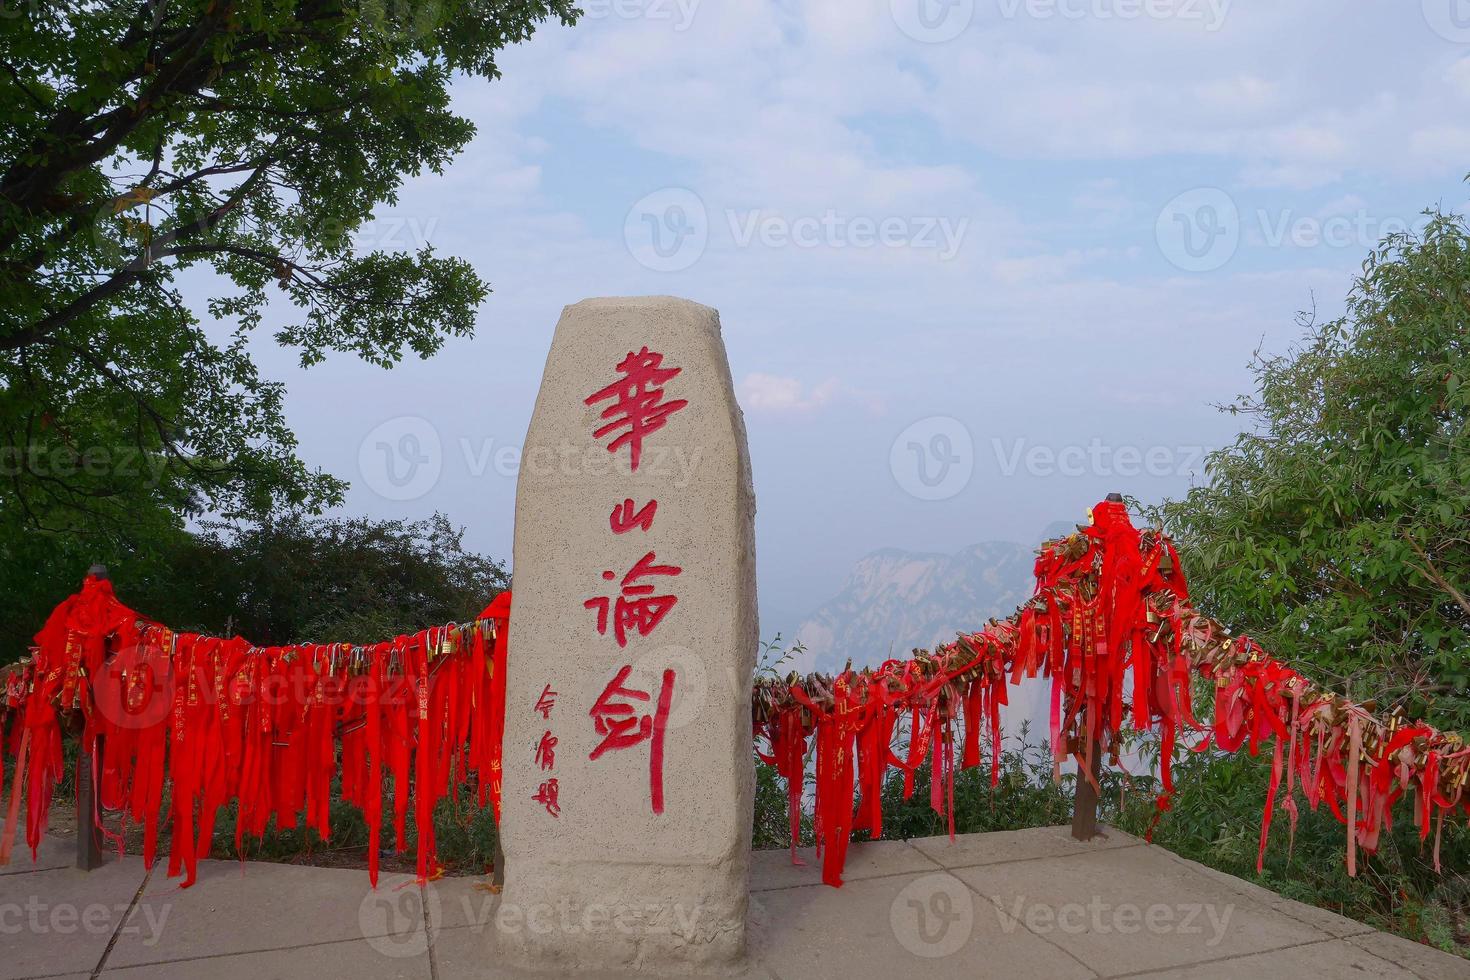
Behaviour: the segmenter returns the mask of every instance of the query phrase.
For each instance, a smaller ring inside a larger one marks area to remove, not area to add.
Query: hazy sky
[[[756,481],[762,632],[767,637],[836,591],[854,559],[880,546],[949,551],[985,539],[1031,540],[1047,522],[1073,519],[1111,488],[1152,500],[1187,490],[1204,449],[1231,439],[1237,422],[1210,407],[1248,389],[1251,351],[1289,347],[1299,309],[1334,314],[1371,243],[1435,205],[1462,211],[1470,162],[1470,4],[1439,0],[1362,4],[1265,0],[584,0],[588,14],[575,29],[549,28],[502,58],[503,81],[458,83],[455,101],[479,134],[446,175],[416,178],[363,235],[363,247],[434,247],[469,259],[496,290],[480,310],[478,337],[386,373],[343,357],[301,373],[283,352],[260,347],[266,372],[289,382],[288,412],[308,461],[352,480],[351,512],[416,518],[440,509],[467,528],[473,547],[509,556],[515,483],[511,453],[523,438],[552,330],[563,305],[595,295],[674,293],[718,308],[747,420]],[[401,489],[384,480],[378,442],[418,448],[427,476]]]

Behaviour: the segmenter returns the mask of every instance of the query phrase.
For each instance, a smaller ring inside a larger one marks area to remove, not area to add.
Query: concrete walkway
[[[1305,905],[1185,860],[1117,832],[1088,845],[1073,842],[1063,827],[852,846],[846,886],[839,890],[821,886],[816,866],[792,867],[785,852],[758,852],[752,880],[752,977],[785,980],[943,978],[1233,977],[1306,978],[1470,978],[1470,963]],[[48,839],[37,865],[25,855],[0,872],[0,977],[219,978],[325,978],[444,980],[517,976],[497,964],[494,921],[507,913],[480,879],[445,879],[421,891],[403,876],[385,876],[377,891],[368,890],[365,872],[263,864],[204,861],[196,887],[186,891],[132,857],[87,874],[71,869],[71,842]],[[525,924],[525,928],[611,928],[607,922],[562,911]]]

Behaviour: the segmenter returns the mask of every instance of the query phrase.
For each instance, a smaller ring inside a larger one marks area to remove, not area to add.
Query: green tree
[[[1321,324],[1305,319],[1306,335],[1300,347],[1282,356],[1257,357],[1255,394],[1226,407],[1253,420],[1254,426],[1208,460],[1208,483],[1162,509],[1164,521],[1177,540],[1197,605],[1322,682],[1386,709],[1395,706],[1449,728],[1470,729],[1470,325],[1470,234],[1462,217],[1430,213],[1423,232],[1392,235],[1370,254],[1340,318]]]
[[[175,628],[219,635],[238,634],[258,643],[332,641],[371,642],[434,625],[471,619],[509,583],[504,564],[464,548],[462,533],[440,514],[419,522],[314,517],[295,512],[250,525],[207,524],[199,534],[180,533],[166,541],[167,555],[125,552],[109,568],[120,599],[140,613]],[[0,611],[0,664],[17,659],[56,603],[75,590],[93,560],[78,543],[62,541],[63,547],[38,549],[48,563],[0,562],[0,592],[14,600]]]
[[[393,204],[404,177],[441,169],[472,138],[474,126],[451,111],[448,84],[455,74],[498,77],[497,55],[551,17],[570,24],[578,13],[567,0],[34,0],[0,8],[0,450],[0,538],[21,527],[113,535],[129,550],[181,525],[180,515],[256,516],[282,506],[320,507],[340,500],[342,482],[302,464],[282,412],[282,387],[261,377],[249,355],[250,338],[268,321],[276,342],[297,351],[304,366],[340,350],[388,367],[410,352],[427,357],[450,336],[467,336],[488,286],[464,261],[431,252],[359,252],[352,237],[378,206]],[[218,324],[205,329],[199,308]]]

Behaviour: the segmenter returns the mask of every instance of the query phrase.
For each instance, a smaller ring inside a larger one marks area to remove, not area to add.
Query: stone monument
[[[516,504],[503,778],[505,884],[496,921],[499,949],[513,960],[545,970],[624,969],[677,972],[737,963],[744,954],[753,787],[750,683],[758,640],[753,542],[754,501],[743,418],[736,402],[716,310],[669,296],[591,299],[566,308],[557,326],[522,456]]]

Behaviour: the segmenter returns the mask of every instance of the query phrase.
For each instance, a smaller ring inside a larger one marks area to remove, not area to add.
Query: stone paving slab
[[[219,980],[332,980],[339,977],[354,980],[431,980],[432,974],[427,950],[410,955],[387,954],[371,943],[360,940],[181,960],[102,971],[101,977],[116,980],[196,980],[203,977]]]
[[[1346,942],[1401,966],[1423,980],[1470,980],[1470,961],[1395,935],[1375,930],[1368,933],[1349,937]]]
[[[1385,933],[1119,835],[1087,846],[1071,841],[1065,827],[999,834],[853,845],[847,883],[840,890],[823,886],[813,853],[806,868],[790,868],[788,851],[758,852],[752,867],[751,963],[723,980],[892,979],[1152,977],[1191,980],[1244,977],[1470,980],[1470,962]],[[406,875],[384,875],[376,892],[369,888],[365,872],[257,863],[202,861],[197,886],[184,891],[159,868],[146,877],[140,859],[131,856],[86,875],[69,867],[0,876],[0,909],[64,910],[62,920],[16,931],[0,928],[0,979],[88,977],[113,941],[100,976],[123,978],[185,978],[407,980],[537,980],[555,975],[503,967],[494,923],[500,900],[482,878],[446,878],[420,889]],[[940,868],[938,860],[979,863]],[[94,908],[91,930],[79,918]]]
[[[548,980],[563,974],[515,969],[501,965],[494,925],[487,927],[462,927],[445,929],[437,933],[434,940],[434,967],[437,980]],[[760,963],[752,962],[742,971],[733,973],[705,974],[682,972],[676,975],[682,978],[707,977],[711,980],[782,980]],[[577,973],[578,980],[633,980],[629,973]],[[645,972],[635,976],[650,976]]]
[[[1089,978],[1096,974],[1055,944],[1004,922],[993,907],[973,893],[955,875],[935,869],[925,873],[849,881],[840,889],[814,885],[757,892],[751,896],[757,927],[752,939],[767,965],[778,977],[906,977],[921,973],[928,980],[948,978],[1004,977]]]
[[[1376,931],[1373,927],[1325,909],[1287,898],[1254,882],[1239,878],[1163,850],[1158,850],[1186,868],[1277,911],[1313,926],[1338,939]]]
[[[376,891],[371,889],[365,871],[264,863],[208,860],[199,862],[198,881],[188,889],[180,889],[181,878],[166,879],[162,863],[153,872],[128,924],[140,926],[131,935],[121,935],[107,962],[109,969],[211,955],[231,954],[387,936],[411,937],[416,931],[418,945],[426,949],[423,901],[411,875],[383,874]],[[150,930],[142,927],[149,921],[163,923],[156,940],[149,944]]]
[[[1171,860],[1162,850],[1143,846],[955,870],[955,874],[994,903],[1002,913],[1068,951],[1098,973],[1109,976],[1168,968],[1330,939],[1331,935],[1286,915]]]
[[[1084,843],[1073,839],[1069,827],[1041,827],[1019,830],[957,836],[952,842],[948,836],[912,839],[909,843],[942,867],[953,869],[1034,859],[1060,857],[1072,854],[1090,854],[1103,850],[1144,845],[1143,840],[1110,828],[1102,828],[1105,835]]]
[[[1271,952],[1227,959],[1138,975],[1137,980],[1236,980],[1245,977],[1283,977],[1297,980],[1416,980],[1415,973],[1370,953],[1346,941],[1334,939],[1326,941],[1291,947]]]
[[[10,863],[0,867],[0,875],[5,875],[72,867],[75,863],[75,839],[64,839],[47,834],[43,835],[35,860],[25,842],[25,827],[22,821],[17,831]],[[4,821],[0,819],[0,833],[3,833]]]
[[[850,843],[843,875],[845,882],[898,874],[931,872],[938,866],[909,842],[882,840],[882,841]],[[755,891],[806,885],[821,884],[822,878],[821,862],[813,848],[798,848],[798,855],[805,863],[800,866],[793,866],[789,850],[769,850],[752,852],[751,889]]]
[[[5,909],[4,931],[0,933],[0,979],[77,973],[88,974],[97,966],[113,935],[122,927],[146,874],[140,861],[112,861],[89,873],[69,867],[0,877],[0,903]]]

